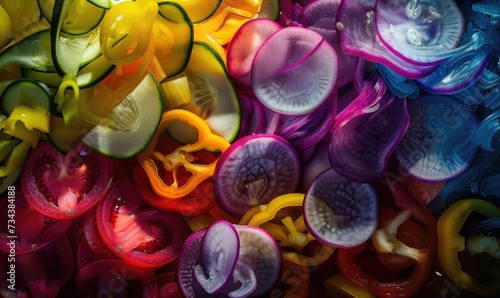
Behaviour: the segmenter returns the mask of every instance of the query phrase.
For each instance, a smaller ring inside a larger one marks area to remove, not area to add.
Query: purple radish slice
[[[253,61],[251,73],[252,88],[257,98],[267,107],[277,113],[287,115],[302,115],[307,114],[318,108],[326,99],[333,90],[338,74],[338,61],[336,52],[321,35],[310,29],[299,27],[286,27],[271,35],[263,45],[258,50]]]
[[[257,278],[255,273],[250,265],[246,262],[241,259],[238,259],[232,278],[232,283],[227,284],[219,293],[226,297],[236,298],[247,297],[251,295],[255,290],[257,286]]]
[[[336,172],[332,169],[328,169],[320,174],[314,181],[305,196],[303,206],[304,221],[309,232],[318,240],[327,244],[339,247],[353,247],[361,244],[371,237],[377,226],[377,206],[378,202],[376,194],[372,187],[368,184],[364,183],[357,183],[347,179]]]
[[[237,30],[228,46],[227,53],[227,70],[234,82],[243,87],[251,90],[251,83],[250,74],[252,63],[256,53],[262,44],[274,33],[282,28],[278,23],[268,19],[254,19],[245,23]]]
[[[259,227],[242,225],[235,225],[236,230],[240,238],[240,259],[246,262],[253,270],[257,279],[257,287],[250,297],[259,297],[269,292],[277,283],[281,275],[282,267],[282,257],[281,250],[276,240],[266,231]]]
[[[379,40],[375,24],[375,17],[374,13],[376,0],[368,0],[364,1],[354,0],[343,0],[340,4],[336,18],[337,22],[336,25],[341,43],[342,49],[344,53],[360,57],[370,61],[380,63],[385,65],[392,69],[393,71],[410,79],[415,79],[424,77],[430,74],[437,66],[419,66],[419,67],[402,59],[392,52],[383,44]]]
[[[324,37],[335,50],[337,54],[339,67],[338,76],[336,83],[335,88],[340,88],[352,81],[356,62],[359,57],[344,54],[341,48],[335,25],[336,16],[341,0],[318,0],[309,3],[303,7],[299,18],[299,22],[303,27],[311,29],[317,32]]]
[[[188,237],[181,248],[178,256],[177,273],[177,278],[179,287],[184,297],[190,298],[207,297],[214,297],[208,294],[198,282],[195,276],[195,267],[201,263],[201,249],[203,238],[207,230],[203,229],[192,234]]]
[[[439,62],[451,54],[452,50],[458,45],[465,27],[464,23],[464,19],[459,9],[453,0],[376,0],[375,21],[378,35],[387,48],[400,57],[408,62],[420,65],[433,65]]]
[[[239,138],[243,137],[247,135],[264,132],[264,128],[266,123],[266,108],[255,98],[253,94],[249,94],[241,91],[237,91],[237,95],[239,100],[242,118],[240,128]]]
[[[482,49],[472,50],[456,56],[444,60],[436,70],[428,76],[417,81],[423,89],[431,93],[444,94],[450,94],[459,92],[471,86],[480,78],[490,59],[488,51]]]
[[[351,180],[361,183],[374,181],[382,177],[387,168],[388,159],[399,143],[407,130],[409,123],[409,118],[406,106],[406,100],[402,99],[395,99],[394,94],[387,92],[378,104],[372,108],[362,109],[356,112],[348,119],[342,122],[337,122],[332,131],[332,137],[329,148],[329,156],[332,167],[341,175]]]
[[[452,96],[442,95],[424,95],[408,103],[408,110],[410,118],[410,125],[405,135],[395,151],[395,157],[402,169],[411,176],[420,180],[430,182],[437,182],[446,181],[457,176],[466,170],[477,154],[476,147],[473,143],[473,136],[478,124],[478,119],[470,108]]]
[[[267,203],[277,196],[283,194],[293,192],[297,187],[299,179],[299,171],[300,163],[297,153],[292,145],[280,136],[268,134],[256,134],[243,137],[235,142],[225,151],[220,156],[217,163],[214,178],[214,183],[216,194],[216,199],[220,207],[226,212],[239,218],[252,207]]]
[[[239,246],[240,245],[238,235],[232,224],[226,221],[220,220],[210,226],[204,236],[201,247],[201,264],[195,265],[195,276],[197,280],[203,288],[209,294],[213,294],[217,293],[228,284],[232,280],[230,278],[233,274],[236,264],[238,258]]]

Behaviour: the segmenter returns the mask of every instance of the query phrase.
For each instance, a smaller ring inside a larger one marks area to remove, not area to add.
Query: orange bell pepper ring
[[[173,199],[178,199],[184,197],[197,187],[200,183],[214,174],[216,161],[209,164],[199,164],[192,153],[203,150],[207,148],[214,149],[223,152],[231,145],[224,138],[211,132],[210,128],[204,119],[188,111],[179,109],[175,109],[164,112],[158,128],[151,142],[137,157],[139,162],[147,174],[149,178],[153,191],[160,196]],[[187,144],[179,147],[169,154],[165,154],[156,149],[156,145],[162,134],[175,122],[184,122],[198,130],[198,140],[192,144]],[[158,166],[163,166],[165,171],[172,172],[174,181],[170,186],[161,177]],[[183,168],[193,175],[181,186],[177,174]]]

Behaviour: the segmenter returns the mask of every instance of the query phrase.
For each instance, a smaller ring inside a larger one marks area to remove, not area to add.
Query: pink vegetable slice
[[[336,16],[341,0],[316,0],[318,1],[313,1],[304,6],[299,17],[299,22],[303,27],[311,29],[317,32],[324,37],[335,50],[337,54],[339,67],[338,76],[336,83],[335,88],[340,88],[352,81],[356,62],[359,57],[344,54],[341,48],[335,24],[336,22]]]
[[[320,106],[334,89],[338,74],[338,61],[336,52],[321,35],[310,29],[299,27],[286,27],[272,34],[258,50],[253,61],[251,73],[252,88],[257,98],[267,107],[277,113],[288,115],[302,115],[312,112]]]
[[[336,24],[343,51],[347,54],[358,56],[367,60],[383,64],[390,68],[397,73],[411,79],[421,78],[430,74],[436,67],[435,65],[415,67],[417,65],[408,62],[399,57],[388,49],[384,44],[380,42],[375,24],[375,8],[376,0],[367,0],[363,1],[355,0],[343,0],[339,7],[336,19]]]
[[[245,23],[237,30],[228,46],[227,53],[227,70],[234,82],[243,87],[251,90],[251,81],[250,76],[252,63],[256,53],[262,44],[274,33],[282,28],[278,23],[268,19],[254,19]]]
[[[178,284],[183,296],[188,298],[209,297],[213,297],[204,291],[204,290],[197,280],[194,273],[195,267],[201,263],[200,256],[203,237],[208,230],[204,229],[191,234],[184,243],[180,250],[178,257],[177,276]]]
[[[281,137],[270,134],[256,134],[244,137],[236,141],[225,151],[221,155],[218,160],[214,177],[216,195],[216,199],[220,207],[229,214],[240,217],[250,208],[267,203],[277,196],[294,191],[298,187],[300,162],[297,153],[290,143]]]
[[[377,207],[378,201],[374,190],[369,184],[363,183],[356,183],[345,178],[332,169],[328,169],[321,173],[314,181],[305,196],[303,206],[304,221],[309,232],[317,239],[322,242],[339,247],[353,247],[359,245],[367,240],[374,232],[377,226]]]
[[[281,250],[276,240],[267,232],[261,228],[252,226],[235,225],[236,230],[240,238],[240,259],[247,263],[255,273],[257,281],[256,289],[252,292],[251,297],[260,297],[268,292],[276,285],[281,274],[283,260],[282,259]]]
[[[329,156],[331,165],[338,173],[351,180],[362,183],[374,181],[382,177],[387,168],[387,163],[390,156],[400,142],[408,127],[409,123],[409,118],[404,99],[396,99],[392,93],[387,92],[377,105],[358,110],[348,119],[342,122],[337,122],[332,131],[332,137],[329,149]]]
[[[239,251],[239,237],[234,227],[229,222],[220,220],[211,225],[208,229],[203,238],[201,249],[201,264],[196,265],[194,269],[195,276],[197,280],[203,288],[209,294],[213,294],[217,293],[229,283],[231,282],[231,277],[235,269]]]
[[[394,53],[410,63],[421,65],[432,65],[437,63],[444,59],[459,43],[465,26],[463,17],[459,9],[453,0],[376,0],[375,18],[376,28],[381,41]]]

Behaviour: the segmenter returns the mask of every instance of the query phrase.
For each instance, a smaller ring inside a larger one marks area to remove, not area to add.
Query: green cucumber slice
[[[84,53],[91,40],[92,36],[90,33],[82,36],[73,36],[64,34],[61,30],[65,19],[68,15],[71,6],[76,0],[56,0],[54,4],[50,34],[51,54],[54,66],[58,74],[62,77],[67,74],[71,74],[76,75],[82,62]]]
[[[50,30],[43,30],[27,37],[10,47],[0,54],[0,69],[2,69],[9,65],[14,65],[30,69],[42,71],[55,71],[50,50],[51,46],[50,41]]]
[[[102,54],[98,58],[83,66],[78,72],[76,77],[79,88],[82,89],[89,88],[96,85],[112,72],[116,66],[108,62]],[[42,82],[52,88],[58,88],[62,82],[62,78],[57,72],[45,72],[27,69],[22,68],[21,71],[23,78],[30,78]]]
[[[182,6],[187,13],[189,17],[193,23],[199,23],[204,21],[211,17],[216,11],[219,7],[223,0],[171,0],[174,2]]]
[[[222,58],[208,45],[203,43],[195,42],[193,46],[192,54],[185,72],[187,78],[189,83],[189,87],[192,97],[192,102],[201,112],[201,117],[205,119],[213,133],[220,135],[229,142],[234,141],[239,133],[241,116],[239,103],[237,95]],[[197,131],[182,122],[172,124],[168,130],[174,139],[182,143],[191,143],[197,139]]]
[[[172,77],[177,75],[185,69],[191,54],[194,34],[194,28],[192,23],[184,9],[179,4],[172,2],[161,2],[158,7],[158,14],[157,21],[155,25],[161,31],[163,27],[167,30],[166,34],[160,34],[156,37],[160,39],[156,41],[156,50],[155,55],[167,77]]]
[[[5,115],[9,116],[17,106],[24,106],[32,108],[41,108],[50,111],[50,106],[54,99],[54,96],[51,90],[44,83],[29,79],[20,79],[12,82],[6,87],[0,98],[0,107]]]
[[[121,2],[125,2],[136,1],[134,0],[86,0],[90,3],[98,7],[105,9],[109,9],[115,5]]]
[[[162,117],[163,107],[163,100],[157,83],[152,74],[148,74],[134,91],[119,105],[113,111],[110,118],[111,120],[107,126],[101,125],[96,126],[85,135],[82,140],[88,147],[102,154],[116,158],[127,158],[132,157],[140,153],[149,143],[154,135]]]
[[[261,8],[258,14],[257,18],[265,18],[270,19],[276,21],[278,18],[280,11],[280,9],[279,0],[262,0]]]
[[[65,22],[63,22],[61,29],[62,32],[73,35],[82,35],[90,32],[98,26],[103,18],[105,13],[105,9],[96,6],[86,0],[76,0],[69,8],[68,15]],[[50,23],[52,22],[52,16],[55,0],[38,0],[37,2],[43,17]]]

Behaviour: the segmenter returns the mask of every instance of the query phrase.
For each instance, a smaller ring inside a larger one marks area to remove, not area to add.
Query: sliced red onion
[[[387,168],[388,159],[401,140],[407,129],[409,124],[409,119],[406,107],[406,100],[402,99],[396,99],[392,93],[386,93],[377,105],[372,107],[359,110],[354,112],[352,116],[344,121],[335,123],[332,132],[332,137],[329,149],[329,156],[331,165],[338,173],[351,180],[362,183],[374,181],[382,177]]]
[[[267,293],[276,285],[281,274],[282,264],[283,261],[281,251],[277,242],[270,234],[261,228],[252,226],[238,225],[234,225],[240,238],[240,259],[246,262],[254,271],[257,281],[257,285],[255,290],[251,295],[251,297],[258,297]]]
[[[209,297],[213,297],[204,291],[204,290],[197,280],[194,273],[195,267],[201,263],[200,257],[203,238],[207,230],[205,229],[191,234],[184,243],[178,255],[177,276],[178,284],[183,296],[188,298]]]
[[[228,46],[227,53],[227,66],[228,72],[233,80],[239,85],[243,87],[251,90],[251,83],[250,74],[252,63],[256,53],[262,44],[275,32],[282,28],[279,24],[271,20],[259,18],[248,21],[237,30]]]
[[[377,31],[381,41],[394,53],[408,62],[420,65],[433,65],[444,59],[459,43],[465,27],[464,23],[464,19],[459,9],[453,0],[376,0],[375,19]]]
[[[355,0],[343,0],[340,4],[336,19],[336,25],[341,43],[344,53],[358,56],[367,60],[383,64],[387,66],[397,73],[411,79],[421,78],[430,74],[436,67],[435,65],[427,66],[417,66],[402,59],[388,49],[384,44],[380,42],[375,24],[375,8],[376,0],[367,0],[363,1]]]
[[[266,134],[257,134],[244,137],[236,141],[225,151],[221,155],[218,160],[214,177],[216,195],[216,199],[220,207],[229,214],[240,217],[250,208],[267,203],[277,196],[286,193],[293,192],[297,187],[299,179],[299,171],[300,163],[297,153],[288,141],[276,135]]]
[[[340,88],[352,81],[356,62],[359,57],[344,54],[341,48],[335,25],[336,16],[341,0],[317,0],[309,3],[303,7],[299,19],[299,23],[305,27],[314,30],[324,37],[335,50],[338,56],[339,72],[335,87],[336,88]]]
[[[378,200],[375,192],[369,184],[353,182],[340,175],[332,169],[328,169],[321,173],[314,181],[305,196],[303,206],[304,221],[309,232],[318,240],[327,244],[342,247],[353,247],[359,245],[369,239],[374,232],[377,226],[377,208]]]
[[[237,91],[242,117],[239,138],[243,137],[247,135],[264,132],[264,128],[266,123],[266,109],[251,92],[251,94],[241,91]]]
[[[474,113],[464,104],[451,96],[441,95],[425,95],[408,103],[408,108],[410,119],[410,125],[405,135],[395,151],[395,156],[403,170],[413,177],[423,181],[434,182],[446,181],[458,175],[467,169],[477,153],[476,147],[472,141],[474,133],[478,125],[478,120]]]
[[[251,73],[252,87],[257,98],[267,107],[277,113],[288,115],[301,115],[309,113],[318,108],[333,90],[338,74],[338,61],[336,52],[325,40],[321,35],[310,29],[299,27],[286,27],[271,35],[263,45],[258,50],[253,61]]]
[[[251,295],[255,290],[257,286],[257,278],[255,273],[250,265],[246,262],[239,258],[232,276],[232,283],[229,284],[218,293],[227,297],[236,298],[247,297]]]
[[[306,192],[316,178],[320,174],[331,167],[328,154],[328,143],[320,143],[312,158],[309,162],[305,164],[302,174],[301,185],[303,192]]]
[[[231,281],[230,277],[232,276],[237,262],[240,244],[238,235],[234,227],[227,221],[220,220],[210,226],[204,236],[201,247],[201,264],[196,265],[194,269],[195,276],[197,280],[203,288],[209,294],[213,294],[217,293]]]

